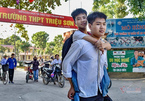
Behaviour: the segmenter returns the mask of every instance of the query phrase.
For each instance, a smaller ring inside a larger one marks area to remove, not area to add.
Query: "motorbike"
[[[42,73],[43,83],[46,85],[48,85],[49,82],[57,82],[59,86],[59,87],[63,88],[65,84],[65,80],[63,76],[62,71],[60,68],[60,65],[58,64],[54,64],[52,70],[49,66],[49,68],[45,67],[42,68]]]
[[[25,61],[26,66],[27,64],[26,71],[27,69],[26,76],[26,83],[28,83],[28,80],[33,80],[33,69],[32,71],[33,68],[31,66],[32,63],[26,63]]]

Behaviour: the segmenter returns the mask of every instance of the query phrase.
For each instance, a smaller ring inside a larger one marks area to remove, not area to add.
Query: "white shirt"
[[[88,36],[89,36],[89,35],[82,32],[78,30],[74,32],[73,37],[73,42],[79,40],[81,40],[83,37]]]
[[[56,60],[58,59],[54,59],[51,63],[51,65],[57,64],[61,64],[61,60],[60,59]]]
[[[103,67],[105,63],[104,59],[105,59],[106,56],[104,55],[105,54],[101,55],[100,66],[100,77],[99,84],[97,80],[98,74],[98,50],[90,43],[82,39],[82,40],[75,41],[71,46],[71,47],[68,52],[64,59],[62,64],[63,70],[63,75],[67,78],[71,78],[72,76],[72,70],[73,68],[75,72],[76,70],[77,76],[78,85],[80,90],[79,96],[84,97],[89,97],[96,96],[98,92],[98,88],[101,81],[104,74]],[[106,53],[106,50],[105,51]]]
[[[82,32],[78,30],[76,30],[73,35],[73,42],[78,40],[82,40],[84,38],[82,37],[88,36],[89,36],[89,35]],[[106,55],[106,59],[104,59],[106,64],[106,69],[108,66],[107,55],[107,51],[103,53],[105,54],[103,55]],[[102,38],[101,40],[104,42],[104,40]]]

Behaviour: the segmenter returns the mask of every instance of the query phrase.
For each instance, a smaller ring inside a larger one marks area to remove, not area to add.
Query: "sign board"
[[[107,22],[106,20],[107,26],[106,33],[108,33],[107,38],[107,39],[111,44],[112,48],[138,48],[145,47],[145,20],[139,21],[139,19],[131,18],[125,18],[123,19],[107,19]]]
[[[69,28],[77,29],[77,26],[76,26],[72,17],[59,15],[51,14],[42,13],[38,12],[26,11],[24,10],[12,9],[1,7],[0,8],[0,22],[8,22],[12,23],[27,24],[34,25],[47,26],[54,27]]]
[[[145,72],[145,56],[143,51],[125,50],[127,51],[123,50],[118,51],[113,50],[115,51],[107,51],[108,63],[108,71],[111,72]]]

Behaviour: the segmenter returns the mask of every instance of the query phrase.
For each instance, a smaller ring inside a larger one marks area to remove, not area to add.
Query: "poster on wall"
[[[108,71],[111,72],[145,72],[145,53],[144,51],[130,50],[119,50],[121,51],[117,50],[118,51],[113,50],[115,51],[107,51],[108,63]]]
[[[107,38],[107,39],[110,43],[113,49],[114,48],[136,48],[145,47],[145,20],[140,21],[140,20],[136,18],[137,19],[133,18],[125,18],[123,19],[107,19],[106,23],[107,25],[106,33],[108,33]]]

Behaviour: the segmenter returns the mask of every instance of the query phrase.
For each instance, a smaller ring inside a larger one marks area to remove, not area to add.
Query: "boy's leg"
[[[114,101],[107,95],[108,96],[104,97],[104,101]]]
[[[9,69],[9,81],[12,82],[12,69]]]
[[[14,72],[14,69],[12,69],[12,76],[11,79],[13,83]]]

